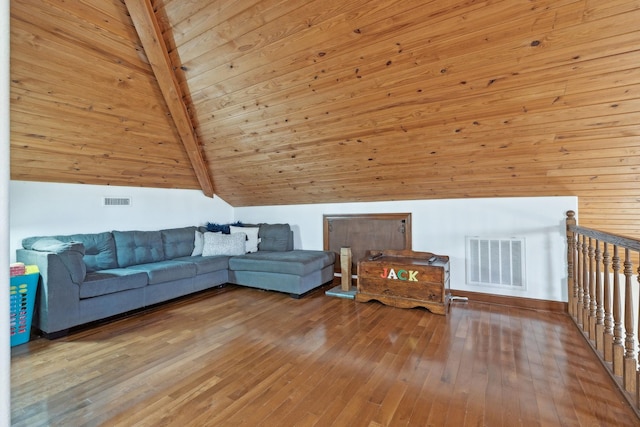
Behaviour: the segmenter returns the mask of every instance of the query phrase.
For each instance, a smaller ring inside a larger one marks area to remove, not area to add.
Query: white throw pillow
[[[246,246],[246,253],[254,252],[258,252],[258,244],[260,243],[260,239],[258,237],[259,227],[244,227],[230,226],[230,233],[245,233],[247,237]]]
[[[204,243],[204,233],[197,230],[195,232],[194,244],[194,248],[191,255],[193,256],[197,256],[202,255]]]
[[[207,232],[204,235],[204,243],[202,256],[225,255],[241,255],[245,254],[246,233],[222,234]]]

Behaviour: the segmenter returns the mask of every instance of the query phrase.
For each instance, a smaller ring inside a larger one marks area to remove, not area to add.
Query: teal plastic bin
[[[29,341],[37,288],[39,277],[39,271],[36,265],[31,266],[26,266],[25,274],[17,276],[11,277],[10,282],[10,342],[12,347],[18,345],[23,344]]]

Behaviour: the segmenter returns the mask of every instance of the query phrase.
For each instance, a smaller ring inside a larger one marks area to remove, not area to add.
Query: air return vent
[[[104,197],[103,200],[103,206],[131,206],[131,198],[129,197]]]
[[[496,286],[522,290],[525,290],[525,243],[524,238],[495,238],[467,237],[466,241],[467,263],[467,283],[473,285]]]

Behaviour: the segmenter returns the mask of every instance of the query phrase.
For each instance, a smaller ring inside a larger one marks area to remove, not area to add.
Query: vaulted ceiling
[[[445,198],[574,195],[579,197],[581,223],[625,234],[640,234],[640,3],[630,0],[307,0],[11,0],[11,179],[21,180],[200,189],[209,196],[215,194],[234,206]]]

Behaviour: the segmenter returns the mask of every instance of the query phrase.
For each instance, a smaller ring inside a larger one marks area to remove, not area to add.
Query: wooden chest
[[[443,315],[447,313],[450,294],[449,281],[449,257],[426,252],[405,251],[395,251],[389,250],[380,252],[369,252],[365,258],[358,263],[357,274],[358,278],[357,285],[356,301],[366,302],[372,300],[376,300],[388,305],[404,308],[423,307],[434,313]]]

